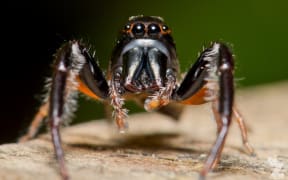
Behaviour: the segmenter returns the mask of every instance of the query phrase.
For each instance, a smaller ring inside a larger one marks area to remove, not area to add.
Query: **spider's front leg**
[[[106,80],[101,70],[92,57],[88,52],[88,49],[78,41],[69,41],[62,46],[57,52],[55,56],[54,68],[54,72],[52,77],[52,81],[49,86],[48,95],[42,106],[40,107],[39,111],[34,118],[27,134],[20,139],[21,142],[33,138],[41,122],[47,115],[56,157],[60,167],[60,172],[63,179],[68,179],[68,174],[65,166],[63,150],[61,144],[61,139],[59,131],[60,126],[72,113],[76,110],[75,103],[78,90],[79,91],[97,100],[106,99],[109,95],[109,88]]]
[[[241,118],[235,108],[233,108],[234,98],[234,79],[233,81],[234,62],[233,57],[229,49],[226,45],[219,43],[213,43],[210,48],[208,48],[201,53],[196,63],[191,68],[180,85],[175,91],[173,95],[173,99],[181,103],[188,104],[201,104],[207,102],[212,102],[212,107],[217,125],[217,136],[216,140],[201,172],[201,177],[204,177],[211,169],[215,167],[219,160],[227,135],[233,112],[235,115],[241,131],[244,144],[250,153],[253,153],[253,149],[248,142],[247,137],[247,133],[243,118]]]

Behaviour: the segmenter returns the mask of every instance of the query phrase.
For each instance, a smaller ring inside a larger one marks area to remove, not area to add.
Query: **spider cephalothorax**
[[[247,138],[247,133],[244,121],[234,106],[234,84],[233,80],[234,60],[231,52],[225,44],[218,42],[213,43],[201,53],[197,60],[186,74],[184,79],[180,79],[179,65],[174,42],[169,28],[160,17],[148,16],[132,16],[128,21],[121,31],[118,39],[112,54],[110,62],[106,76],[104,75],[85,44],[77,40],[73,40],[66,43],[58,50],[55,56],[54,69],[51,83],[49,84],[48,95],[37,113],[27,134],[19,140],[22,141],[33,138],[41,122],[47,115],[50,126],[53,143],[63,179],[68,179],[67,171],[65,167],[64,158],[59,132],[59,127],[74,102],[75,94],[79,91],[92,98],[106,102],[114,108],[113,116],[121,132],[128,126],[125,120],[128,111],[123,107],[124,101],[129,99],[136,100],[142,104],[147,111],[162,109],[174,103],[186,104],[190,105],[202,104],[208,102],[212,102],[212,107],[217,125],[217,137],[214,145],[201,172],[203,178],[209,170],[216,166],[219,161],[228,131],[232,116],[234,114],[241,130],[243,142],[250,153],[253,153],[253,149],[249,144]],[[170,115],[175,116],[172,108]]]
[[[122,108],[122,101],[127,95],[131,97],[131,94],[140,96],[145,99],[144,106],[146,110],[154,109],[168,103],[176,84],[176,78],[179,68],[175,45],[171,35],[171,31],[161,18],[157,17],[136,16],[131,18],[120,33],[120,37],[114,50],[112,56],[109,70],[111,86],[110,91],[110,97],[115,110],[114,116],[120,129],[124,129],[126,125],[123,122],[126,110]]]

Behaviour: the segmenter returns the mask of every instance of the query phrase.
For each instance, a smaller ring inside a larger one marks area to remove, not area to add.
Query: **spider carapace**
[[[82,41],[74,40],[66,42],[57,52],[54,57],[54,70],[51,81],[48,88],[48,94],[38,112],[35,116],[27,134],[19,140],[24,141],[34,137],[41,121],[47,117],[49,123],[52,139],[62,178],[68,180],[68,173],[64,161],[64,154],[61,145],[61,140],[59,132],[59,127],[63,121],[75,110],[75,97],[79,91],[90,97],[102,101],[108,102],[113,108],[113,117],[120,131],[124,131],[127,126],[125,119],[127,115],[127,111],[124,107],[124,101],[128,99],[135,99],[142,104],[147,111],[162,109],[172,103],[191,104],[202,104],[207,102],[211,102],[217,126],[217,136],[214,144],[200,173],[201,177],[205,177],[208,172],[216,166],[219,161],[228,131],[232,116],[234,114],[241,130],[243,142],[249,153],[253,154],[253,149],[249,144],[247,138],[247,131],[243,119],[234,106],[234,83],[233,78],[234,62],[232,54],[230,50],[224,43],[218,42],[211,43],[211,45],[201,52],[197,60],[187,73],[183,79],[181,79],[178,60],[174,41],[172,37],[170,28],[166,25],[161,17],[149,16],[134,16],[129,18],[128,22],[120,32],[120,36],[112,53],[111,59],[106,76],[103,73],[89,51],[89,49]]]

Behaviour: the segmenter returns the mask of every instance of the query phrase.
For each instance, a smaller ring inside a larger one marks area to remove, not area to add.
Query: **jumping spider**
[[[171,31],[161,17],[147,16],[134,16],[129,18],[128,22],[120,32],[120,37],[117,42],[113,51],[106,76],[104,76],[102,71],[90,53],[86,45],[80,41],[74,40],[67,42],[58,50],[55,56],[54,71],[51,82],[49,85],[48,96],[44,101],[38,112],[35,116],[27,134],[20,139],[20,141],[25,141],[34,137],[40,124],[44,118],[48,117],[52,139],[62,178],[68,180],[68,173],[64,161],[64,156],[60,141],[59,127],[61,124],[75,108],[73,104],[75,103],[74,98],[78,91],[94,99],[110,103],[114,110],[113,116],[120,131],[124,131],[127,126],[125,119],[127,115],[127,111],[123,106],[125,100],[138,98],[147,111],[155,110],[163,108],[171,102],[192,105],[201,104],[211,102],[217,126],[217,137],[215,142],[200,174],[202,178],[212,169],[216,166],[219,161],[228,131],[232,116],[234,114],[241,130],[243,142],[249,153],[253,154],[253,149],[249,144],[247,138],[247,131],[243,119],[234,106],[234,82],[233,78],[234,62],[232,54],[228,47],[224,43],[216,42],[212,43],[210,47],[201,52],[196,62],[190,69],[183,79],[179,79],[179,63],[176,53],[175,44],[171,35]]]

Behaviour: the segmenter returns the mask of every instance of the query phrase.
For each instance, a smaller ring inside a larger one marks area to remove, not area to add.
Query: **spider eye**
[[[130,24],[126,24],[124,27],[125,30],[130,30],[131,26]]]
[[[148,34],[151,35],[156,35],[161,31],[159,26],[156,24],[150,24],[148,27]]]
[[[145,28],[144,24],[140,23],[138,23],[134,25],[132,31],[135,36],[140,36],[144,35],[145,31]]]
[[[166,32],[166,30],[167,32],[169,28],[167,27],[169,26],[164,25],[162,26],[162,30]]]

